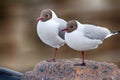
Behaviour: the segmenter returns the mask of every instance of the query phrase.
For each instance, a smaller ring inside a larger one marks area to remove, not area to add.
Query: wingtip
[[[111,33],[114,35],[119,34],[120,32],[120,31],[115,31]]]
[[[120,31],[116,31],[119,33],[120,33]]]

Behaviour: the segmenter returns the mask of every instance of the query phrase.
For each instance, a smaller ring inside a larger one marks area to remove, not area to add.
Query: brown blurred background
[[[37,25],[36,19],[40,14],[40,10],[47,8],[53,9],[58,16],[68,21],[68,20],[75,19],[79,20],[82,23],[86,23],[93,24],[109,28],[112,31],[120,30],[120,0],[1,0],[0,3],[0,67],[5,67],[13,69],[19,71],[24,72],[30,70],[32,70],[35,65],[42,60],[48,59],[52,57],[52,54],[53,48],[50,47],[41,42],[36,33],[36,23]],[[119,67],[120,65],[120,34],[109,38],[105,40],[103,44],[99,46],[100,47],[94,50],[86,51],[85,58],[89,60],[104,61],[117,64]],[[74,58],[81,58],[81,56],[80,52],[71,49],[67,46],[66,45],[63,47],[61,47],[58,53],[57,58],[63,59]]]

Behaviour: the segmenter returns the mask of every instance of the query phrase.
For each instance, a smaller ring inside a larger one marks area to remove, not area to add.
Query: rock
[[[23,78],[23,73],[19,72],[9,69],[1,67],[0,68],[0,80],[21,80],[22,76]]]
[[[73,65],[76,64],[81,63],[81,59],[80,59],[74,58],[76,59],[62,59],[64,60],[59,59],[55,62],[50,62],[42,61],[36,65],[34,69],[32,70],[34,71],[31,71],[24,73],[23,80],[120,80],[120,71],[117,65],[113,64],[114,63],[98,62],[89,60],[85,60],[86,64],[86,66],[77,66]]]

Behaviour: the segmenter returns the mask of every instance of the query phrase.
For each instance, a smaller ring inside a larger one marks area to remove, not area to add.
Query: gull
[[[65,44],[64,36],[65,32],[60,31],[65,28],[67,23],[66,21],[60,18],[58,18],[54,11],[50,9],[43,9],[41,12],[40,17],[37,18],[38,23],[37,24],[37,33],[42,42],[49,46],[53,47],[54,49],[54,54],[53,59],[47,60],[49,62],[54,62],[56,58],[56,54],[59,48]]]
[[[112,36],[112,35],[116,35],[116,34],[120,33],[120,31],[111,32],[109,29],[102,27],[89,24],[83,24],[79,22],[76,20],[71,20],[67,22],[67,27],[61,31],[65,32],[65,41],[68,46],[75,50],[83,52],[82,53],[82,63],[80,64],[75,64],[78,65],[85,66],[86,64],[84,61],[84,51],[87,50],[95,49],[101,44],[102,44],[105,39]]]

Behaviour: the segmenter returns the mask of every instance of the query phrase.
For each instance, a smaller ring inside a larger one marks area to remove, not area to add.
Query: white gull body
[[[66,21],[57,17],[55,13],[51,10],[50,10],[52,13],[52,18],[51,19],[44,22],[40,21],[38,21],[37,28],[37,33],[39,37],[42,41],[43,42],[48,45],[54,48],[59,48],[65,44],[64,38],[63,40],[64,35],[61,31],[62,29],[66,27]]]
[[[76,50],[81,51],[93,49],[97,48],[99,45],[103,43],[103,40],[115,34],[111,34],[111,32],[106,28],[93,25],[87,24],[82,24],[77,21],[76,21],[77,23],[77,27],[78,25],[77,29],[69,33],[66,32],[65,35],[65,40],[68,46]]]

